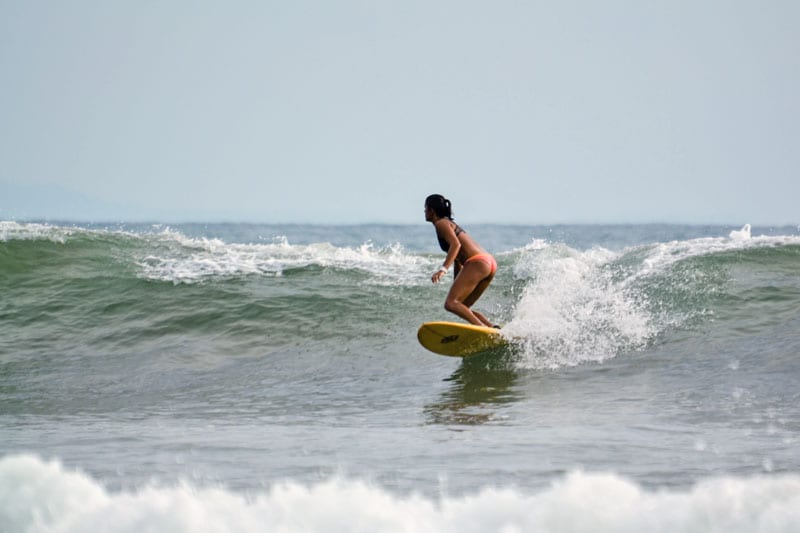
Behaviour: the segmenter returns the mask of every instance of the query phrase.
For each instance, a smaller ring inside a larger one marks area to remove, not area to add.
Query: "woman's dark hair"
[[[431,208],[438,217],[452,219],[451,201],[439,194],[432,194],[425,199],[425,206]]]

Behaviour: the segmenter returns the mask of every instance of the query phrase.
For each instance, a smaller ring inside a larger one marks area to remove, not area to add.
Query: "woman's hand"
[[[431,279],[433,283],[438,283],[441,279],[447,272],[447,270],[442,267],[438,270],[432,275]]]

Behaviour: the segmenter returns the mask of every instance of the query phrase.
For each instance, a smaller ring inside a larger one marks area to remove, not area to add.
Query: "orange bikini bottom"
[[[497,265],[496,261],[493,256],[487,253],[488,254],[477,254],[470,257],[464,262],[464,266],[465,265],[473,261],[480,261],[485,263],[490,266],[491,274],[495,274],[497,270]]]

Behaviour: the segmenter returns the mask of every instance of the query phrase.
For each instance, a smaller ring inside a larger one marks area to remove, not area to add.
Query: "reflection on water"
[[[516,401],[522,397],[522,393],[513,387],[519,372],[515,367],[511,351],[506,348],[500,348],[481,355],[464,359],[461,365],[447,380],[452,385],[440,396],[439,401],[425,406],[426,423],[433,424],[476,425],[503,419],[497,412],[499,406]]]

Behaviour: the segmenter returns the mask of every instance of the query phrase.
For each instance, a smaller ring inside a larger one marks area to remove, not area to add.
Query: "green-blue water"
[[[82,525],[91,514],[126,509],[107,529],[203,530],[185,525],[201,515],[234,530],[248,530],[250,522],[294,529],[413,530],[430,524],[461,531],[467,523],[485,531],[502,522],[525,529],[549,511],[563,521],[581,513],[601,514],[608,504],[591,499],[635,497],[649,501],[651,512],[619,511],[633,525],[654,517],[673,525],[675,504],[663,490],[716,516],[703,497],[739,490],[753,507],[753,520],[764,520],[765,505],[789,526],[800,527],[796,511],[800,497],[800,242],[797,229],[676,226],[464,226],[499,259],[499,274],[478,305],[516,340],[509,349],[463,361],[426,353],[415,340],[416,329],[423,320],[455,319],[442,309],[447,285],[431,285],[429,276],[443,260],[430,226],[259,226],[255,225],[107,226],[0,222],[0,519],[23,531],[38,512],[41,524]],[[446,509],[478,494],[487,505],[478,518],[449,520]],[[165,501],[175,506],[176,527],[155,510]],[[385,523],[363,510],[370,502],[385,511]],[[727,516],[723,511],[711,523],[722,530]],[[329,507],[347,510],[338,518],[326,514]]]

